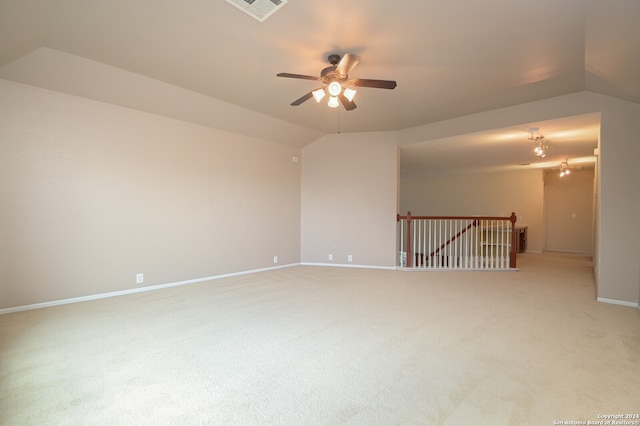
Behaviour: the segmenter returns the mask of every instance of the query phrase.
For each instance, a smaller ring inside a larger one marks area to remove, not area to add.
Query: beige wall
[[[397,197],[397,153],[395,133],[377,132],[327,135],[304,148],[302,152],[302,261],[308,263],[349,264],[346,256],[353,255],[352,265],[395,266],[395,244]],[[333,261],[328,260],[328,254],[333,254]]]
[[[638,219],[640,212],[640,169],[640,105],[600,95],[597,99],[597,106],[602,111],[601,118],[600,152],[598,189],[599,199],[597,205],[598,226],[596,230],[598,243],[596,276],[598,283],[598,299],[603,300],[626,301],[636,304],[640,302],[640,225]]]
[[[401,185],[400,205],[402,214],[411,211],[412,215],[433,215],[466,216],[476,215],[489,216],[510,216],[511,212],[515,212],[517,216],[517,226],[528,226],[528,251],[542,252],[543,221],[543,172],[539,170],[528,170],[513,172],[450,176],[426,179],[402,180]]]
[[[147,286],[274,266],[272,256],[278,256],[280,265],[300,262],[300,164],[291,162],[292,155],[299,155],[299,149],[221,131],[172,119],[0,80],[0,193],[2,198],[0,253],[0,309],[95,294],[136,288],[135,275],[144,272]]]
[[[328,135],[305,147],[299,164],[290,161],[300,150],[258,139],[0,80],[0,232],[0,308],[136,288],[135,273],[146,273],[146,286],[273,266],[273,256],[279,256],[280,264],[303,262],[328,263],[327,254],[334,254],[334,263],[346,263],[346,255],[353,254],[353,265],[393,266],[395,262],[395,217],[398,199],[397,145],[579,114],[600,112],[602,120],[596,208],[596,275],[598,299],[636,304],[640,301],[640,196],[636,188],[640,187],[640,105],[592,93],[584,92],[492,111],[397,132]],[[515,207],[521,222],[534,226],[528,209]]]
[[[545,250],[579,253],[592,254],[593,250],[593,228],[594,168],[575,169],[568,175],[560,178],[558,170],[548,171],[544,174],[545,189],[544,193]]]

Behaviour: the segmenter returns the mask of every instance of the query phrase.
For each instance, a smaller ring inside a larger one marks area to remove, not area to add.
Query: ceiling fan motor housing
[[[328,56],[328,62],[335,66],[336,65],[340,62],[341,58],[341,56],[336,54],[332,54]]]

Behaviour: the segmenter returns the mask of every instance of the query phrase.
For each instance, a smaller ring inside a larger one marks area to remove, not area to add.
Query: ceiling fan
[[[348,75],[351,70],[357,65],[361,58],[358,56],[347,53],[342,57],[336,54],[329,55],[328,60],[332,65],[321,70],[320,76],[314,76],[286,73],[278,73],[276,77],[281,77],[303,79],[320,81],[324,84],[291,103],[291,106],[298,106],[312,97],[318,102],[328,93],[330,97],[328,104],[331,107],[338,107],[340,102],[344,107],[348,111],[355,109],[357,105],[352,101],[357,91],[351,88],[354,86],[364,87],[390,89],[394,89],[397,85],[396,81],[366,79],[349,79]]]

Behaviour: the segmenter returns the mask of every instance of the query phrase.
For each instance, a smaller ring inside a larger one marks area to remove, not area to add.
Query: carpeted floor
[[[139,294],[9,314],[0,316],[0,425],[154,425],[177,424],[241,425],[552,425],[555,421],[600,420],[597,416],[640,412],[640,310],[596,302],[591,264],[580,257],[519,255],[519,272],[423,272],[299,266]]]

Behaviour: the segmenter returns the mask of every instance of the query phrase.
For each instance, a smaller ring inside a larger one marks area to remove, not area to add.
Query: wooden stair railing
[[[411,269],[413,260],[412,245],[412,235],[411,228],[413,220],[471,220],[472,222],[452,235],[443,243],[434,249],[424,260],[425,262],[430,258],[436,257],[447,247],[462,236],[471,229],[478,226],[485,221],[508,221],[511,223],[510,230],[511,238],[509,246],[509,268],[516,268],[517,252],[515,225],[517,217],[513,211],[509,217],[483,216],[412,216],[410,211],[404,216],[397,214],[397,223],[402,220],[406,221],[406,246],[400,248],[406,253],[406,267]],[[418,263],[417,257],[415,262]]]

